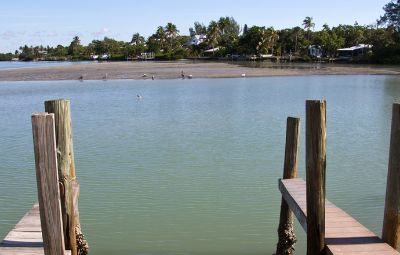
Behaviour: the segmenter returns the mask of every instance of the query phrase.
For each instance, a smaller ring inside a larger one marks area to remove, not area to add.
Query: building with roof
[[[369,52],[370,52],[373,46],[374,45],[364,44],[358,44],[358,45],[347,48],[342,48],[337,50],[339,60],[352,60],[357,59],[363,56]]]
[[[191,38],[186,44],[186,46],[189,46],[196,45],[196,46],[206,41],[207,38],[205,34],[198,34],[200,35],[195,35],[191,37]]]

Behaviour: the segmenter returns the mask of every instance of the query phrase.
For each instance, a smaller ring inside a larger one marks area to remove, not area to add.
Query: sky
[[[46,46],[69,45],[72,39],[76,35],[80,37],[82,44],[86,45],[94,39],[102,39],[106,36],[117,40],[130,41],[133,34],[137,32],[146,37],[154,33],[158,26],[164,26],[169,22],[174,23],[182,35],[187,35],[194,22],[198,21],[207,25],[212,20],[217,20],[222,16],[231,16],[243,27],[245,23],[250,27],[254,25],[267,27],[272,26],[276,29],[289,28],[297,26],[302,26],[302,22],[306,16],[312,17],[315,24],[315,30],[319,30],[325,22],[331,27],[340,24],[348,24],[352,25],[356,22],[361,25],[367,25],[374,24],[383,13],[382,7],[391,0],[295,0],[213,0],[188,1],[168,0],[116,0],[112,1],[98,0],[22,0],[16,1],[2,0],[0,4],[0,52],[13,52],[23,45],[42,45]]]

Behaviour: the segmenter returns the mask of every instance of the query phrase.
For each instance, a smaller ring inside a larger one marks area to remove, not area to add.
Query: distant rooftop
[[[347,48],[338,49],[338,51],[353,51],[359,49],[366,49],[364,48],[370,49],[374,46],[373,45],[365,44],[358,44],[358,45]]]

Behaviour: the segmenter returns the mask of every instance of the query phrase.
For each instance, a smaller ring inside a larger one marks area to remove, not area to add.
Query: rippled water
[[[391,104],[400,98],[400,76],[309,76],[235,79],[210,79],[147,81],[124,81],[2,82],[0,87],[0,235],[4,236],[37,199],[30,117],[32,112],[44,110],[43,101],[62,97],[71,99],[77,175],[81,183],[80,211],[82,224],[94,254],[272,254],[275,249],[280,200],[276,180],[282,176],[286,116],[300,116],[302,120],[300,175],[304,177],[304,111],[306,99],[327,99],[327,194],[329,199],[379,234],[382,222],[388,155],[391,109]],[[305,254],[305,236],[302,229],[297,225],[298,242],[297,254]],[[136,94],[142,95],[142,100],[137,100]]]

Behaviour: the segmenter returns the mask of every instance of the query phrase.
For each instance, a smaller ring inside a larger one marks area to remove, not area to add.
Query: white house
[[[100,60],[108,60],[110,58],[110,54],[104,54],[98,58],[102,59]]]
[[[358,57],[362,56],[372,50],[373,45],[365,44],[358,44],[358,45],[347,48],[338,49],[338,57],[339,59],[348,60]]]
[[[207,38],[205,34],[201,34],[199,35],[195,35],[192,37],[191,38],[186,44],[188,46],[196,45],[196,46],[206,41]]]

